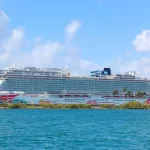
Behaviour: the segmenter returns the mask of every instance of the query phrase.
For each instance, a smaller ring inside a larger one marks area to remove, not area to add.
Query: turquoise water
[[[51,149],[58,150],[69,149],[78,150],[83,149],[88,150],[125,150],[129,149],[136,150],[143,150],[150,149],[150,110],[46,110],[42,109],[38,110],[30,110],[0,110],[0,150],[6,149],[13,150],[23,150],[27,149],[38,150]]]

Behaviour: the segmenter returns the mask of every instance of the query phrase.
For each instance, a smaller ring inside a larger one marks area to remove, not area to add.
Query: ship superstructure
[[[146,78],[140,78],[139,73],[133,72],[128,72],[124,74],[117,74],[113,75],[111,74],[111,70],[110,68],[106,68],[102,71],[99,70],[91,72],[91,75],[87,76],[74,76],[69,73],[68,68],[44,68],[44,69],[33,67],[19,68],[15,67],[17,68],[13,68],[0,70],[0,90],[2,91],[17,92],[22,92],[26,94],[41,94],[45,93],[50,94],[73,93],[87,93],[104,96],[108,96],[112,95],[113,90],[118,90],[120,94],[124,92],[121,90],[125,88],[135,93],[139,91],[144,92],[148,95],[150,94],[150,81]]]

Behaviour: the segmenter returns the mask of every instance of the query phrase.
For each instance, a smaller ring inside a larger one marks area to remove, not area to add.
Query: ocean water
[[[31,110],[27,109],[21,109],[19,110],[0,110],[0,150],[26,150],[30,149],[35,150],[43,150],[47,149],[58,150],[109,150],[146,150],[150,149],[150,110],[59,110],[48,109],[50,110],[42,109]]]

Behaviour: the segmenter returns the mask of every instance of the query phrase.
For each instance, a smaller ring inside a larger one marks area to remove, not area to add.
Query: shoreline
[[[150,109],[150,104],[145,103],[141,103],[137,101],[133,101],[119,105],[104,104],[98,105],[82,104],[52,104],[48,103],[34,104],[27,104],[19,103],[15,104],[11,103],[6,103],[0,104],[0,109]]]

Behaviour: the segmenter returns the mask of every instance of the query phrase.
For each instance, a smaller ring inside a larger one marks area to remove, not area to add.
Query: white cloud
[[[9,20],[9,17],[5,14],[3,10],[0,10],[0,31],[6,26]]]
[[[80,55],[80,50],[72,45],[71,41],[80,27],[81,27],[81,23],[79,21],[75,20],[68,24],[65,28],[65,34],[66,36],[63,44],[58,41],[45,41],[42,37],[38,36],[36,37],[32,40],[30,40],[30,46],[29,46],[31,50],[25,50],[25,44],[27,40],[26,41],[25,34],[23,28],[17,28],[10,30],[7,28],[2,36],[0,36],[0,67],[7,67],[11,65],[11,64],[15,64],[19,66],[26,66],[47,67],[61,67],[68,66],[71,71],[75,71],[74,70],[80,74],[83,74],[99,68],[99,66],[87,60],[81,58]],[[1,10],[0,11],[0,29],[5,28],[6,28],[9,21],[9,19],[7,15]]]
[[[121,64],[120,64],[121,66],[120,66],[120,70],[122,73],[128,72],[128,71],[138,71],[139,68],[138,67],[139,67],[139,61],[138,60],[133,60],[132,62],[124,63],[124,64],[121,62]],[[122,65],[121,64],[122,64]]]
[[[37,37],[30,43],[33,43],[33,48],[29,51],[23,51],[24,47],[24,43],[26,42],[23,28],[14,28],[16,29],[8,30],[5,32],[6,36],[1,36],[0,39],[0,61],[1,67],[4,66],[10,66],[11,64],[24,65],[29,65],[33,66],[34,65],[38,67],[49,66],[47,65],[52,65],[52,61],[59,52],[61,52],[62,48],[61,44],[57,41],[55,41],[49,42],[51,41],[43,42],[42,44],[42,37]],[[6,27],[9,20],[8,16],[1,10],[0,13],[0,23],[3,24],[3,28],[5,28]]]
[[[38,46],[34,48],[31,53],[31,60],[33,60],[34,65],[42,67],[42,66],[46,66],[48,67],[49,65],[53,65],[53,60],[55,63],[54,59],[56,58],[57,54],[61,52],[62,51],[62,47],[60,43],[56,41],[52,42],[47,42],[43,44],[37,45]]]
[[[80,27],[81,27],[81,23],[79,21],[75,20],[73,21],[65,27],[65,32],[66,36],[65,43],[66,41],[65,46],[66,54],[64,60],[65,64],[70,68],[72,69],[73,73],[77,75],[78,74],[79,76],[79,74],[81,75],[86,74],[90,74],[88,73],[92,70],[100,69],[100,66],[87,60],[83,59],[80,57],[80,53],[79,48],[74,47],[71,42],[71,41]]]
[[[35,45],[39,44],[42,40],[43,38],[41,36],[37,36],[36,38],[35,36],[34,43]]]
[[[79,28],[80,28],[81,24],[79,21],[75,20],[73,21],[69,24],[66,26],[65,30],[67,37],[72,38],[76,33]]]
[[[16,64],[20,66],[28,66],[45,67],[51,67],[55,66],[55,62],[57,62],[54,60],[57,56],[62,50],[62,48],[61,44],[56,41],[52,41],[54,42],[47,42],[40,44],[39,44],[32,49],[33,50],[26,52],[28,51],[23,51],[20,49],[17,50],[19,51],[6,51],[0,55],[0,62],[4,64],[4,66],[8,66],[12,64]],[[59,61],[58,59],[57,61]]]
[[[15,28],[17,29],[13,29],[11,34],[9,38],[8,36],[8,39],[2,44],[1,48],[5,50],[6,51],[13,51],[11,52],[18,51],[20,49],[23,43],[24,37],[24,33],[23,29],[19,28]]]
[[[7,31],[7,25],[9,21],[9,17],[1,10],[0,11],[0,39],[3,38],[5,38],[6,37],[8,33],[7,34],[8,29]],[[0,43],[1,45],[1,40]]]
[[[147,77],[149,78],[150,70],[150,58],[148,57],[143,57],[140,59],[134,60],[127,63],[125,62],[128,62],[123,60],[119,63],[119,67],[121,72],[134,71],[140,72],[142,76]],[[139,34],[137,35],[133,42],[132,41],[133,46],[137,52],[149,52],[150,50],[150,30],[144,30]]]
[[[87,60],[81,59],[80,64],[81,69],[82,71],[87,73],[89,71],[97,70],[98,69],[102,69],[100,66]]]
[[[138,34],[133,42],[133,46],[135,49],[135,50],[139,52],[150,51],[150,30],[145,30],[143,31],[141,32],[143,33]]]
[[[150,68],[150,58],[142,58],[139,62],[141,65],[147,67],[145,66],[149,66]]]
[[[0,61],[1,63],[5,63],[7,60],[10,61],[10,59],[13,54],[14,53],[18,52],[22,46],[23,44],[24,37],[24,33],[22,28],[15,28],[17,29],[13,29],[9,36],[5,40],[1,42],[0,49]]]
[[[119,63],[117,67],[120,68],[120,72],[123,73],[130,71],[133,71],[140,72],[140,73],[142,77],[146,77],[149,78],[150,70],[150,58],[146,57],[139,59],[128,62],[127,62],[122,59],[123,60]]]
[[[124,73],[128,71],[135,71],[140,72],[143,77],[145,77],[149,78],[150,70],[150,58],[146,56],[146,57],[143,56],[142,58],[131,61],[125,61],[123,58],[118,64],[118,68],[120,68],[120,72]],[[133,46],[137,52],[149,52],[150,50],[150,30],[144,30],[139,34],[137,35],[133,42],[132,41]],[[127,52],[128,56],[130,53],[128,54]]]

